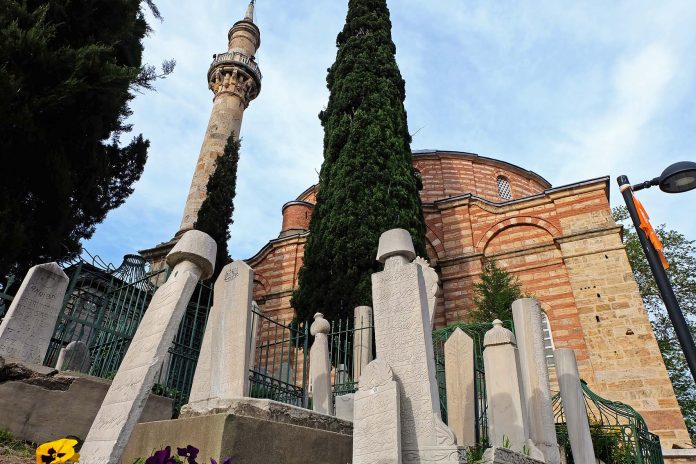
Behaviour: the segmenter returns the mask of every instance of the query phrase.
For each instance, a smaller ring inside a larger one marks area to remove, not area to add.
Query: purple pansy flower
[[[198,449],[191,445],[187,445],[187,448],[177,448],[177,452],[178,456],[186,457],[188,464],[197,464],[195,460],[199,452]]]
[[[233,461],[231,457],[226,457],[228,458],[223,458],[223,459],[220,464],[233,464]],[[218,464],[217,461],[212,458],[211,459],[211,464]]]
[[[164,449],[156,452],[150,457],[145,461],[145,464],[176,464],[176,462],[171,456],[171,448],[168,446]]]

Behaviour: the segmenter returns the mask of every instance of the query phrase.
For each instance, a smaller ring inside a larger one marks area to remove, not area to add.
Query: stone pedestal
[[[131,464],[136,458],[149,456],[155,450],[167,445],[183,447],[190,444],[200,449],[198,462],[209,462],[209,458],[234,457],[234,462],[248,464],[265,464],[272,463],[295,464],[317,463],[328,464],[344,464],[351,463],[352,425],[348,422],[307,410],[269,400],[247,399],[227,400],[214,414],[197,415],[193,410],[188,417],[173,420],[140,424],[136,426],[121,460],[121,464]]]
[[[402,459],[404,463],[423,463],[427,462],[456,463],[460,461],[454,434],[440,419],[439,398],[436,380],[428,298],[421,266],[411,262],[415,257],[413,246],[409,233],[402,229],[395,229],[384,233],[379,240],[378,260],[385,264],[384,271],[372,274],[372,282],[377,358],[390,366],[399,387]]]
[[[13,359],[32,364],[42,364],[47,351],[64,298],[69,281],[68,277],[56,263],[48,263],[35,266],[29,270],[0,325],[0,356]]]

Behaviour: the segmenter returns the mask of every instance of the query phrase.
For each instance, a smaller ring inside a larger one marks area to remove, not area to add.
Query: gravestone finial
[[[503,321],[497,319],[493,321],[493,328],[486,332],[484,339],[484,347],[507,344],[516,345],[516,340],[514,334],[509,330],[503,327]]]
[[[314,316],[314,321],[310,327],[310,331],[311,335],[316,336],[318,333],[327,334],[329,333],[331,327],[329,322],[325,319],[323,313],[316,313]]]
[[[382,263],[392,256],[401,256],[407,259],[409,262],[416,258],[416,256],[412,240],[408,231],[404,229],[392,229],[385,232],[380,236],[377,256],[377,260]]]
[[[178,264],[185,261],[189,261],[199,268],[201,273],[199,278],[205,280],[211,277],[213,273],[217,250],[217,244],[209,235],[197,230],[190,230],[183,234],[166,258],[167,265],[173,268]],[[189,269],[193,271],[198,269]]]

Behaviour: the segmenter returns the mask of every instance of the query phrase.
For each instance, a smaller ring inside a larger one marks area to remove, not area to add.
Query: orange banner
[[[636,207],[640,222],[640,227],[644,232],[656,251],[662,263],[664,269],[669,269],[669,264],[665,257],[663,250],[663,246],[658,236],[649,221],[649,217],[644,207],[634,194],[632,192],[633,199]]]

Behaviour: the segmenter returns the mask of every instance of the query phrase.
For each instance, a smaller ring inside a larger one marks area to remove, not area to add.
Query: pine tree
[[[614,220],[624,223],[624,245],[644,304],[648,312],[654,333],[692,440],[696,443],[696,389],[672,325],[665,309],[658,289],[634,227],[628,220],[630,215],[624,206],[613,209]],[[692,335],[696,338],[696,241],[690,240],[676,230],[667,230],[664,225],[654,228],[664,247],[664,253],[670,265],[667,273],[678,301],[687,321]]]
[[[0,278],[10,273],[21,276],[28,267],[37,263],[69,257],[79,253],[81,240],[89,238],[108,212],[122,204],[133,191],[133,185],[140,177],[146,160],[149,143],[140,134],[122,146],[119,138],[132,129],[124,122],[131,113],[128,104],[138,89],[150,89],[158,76],[154,67],[142,65],[143,39],[149,30],[142,7],[146,3],[159,15],[151,0],[6,0],[0,3],[0,148],[4,173],[0,188]],[[164,63],[163,74],[171,72],[174,61]]]
[[[324,130],[324,160],[320,174],[316,206],[309,226],[310,232],[299,277],[299,287],[294,293],[292,302],[299,320],[306,320],[319,310],[330,320],[351,316],[354,306],[371,304],[371,274],[381,268],[375,260],[379,236],[391,228],[405,228],[411,233],[417,254],[425,257],[425,226],[412,159],[406,114],[403,104],[405,97],[405,84],[397,67],[389,13],[385,0],[350,0],[345,27],[337,38],[337,59],[328,72],[327,83],[330,95],[328,107],[319,114]]]
[[[197,220],[194,224],[194,229],[204,232],[211,236],[217,243],[217,254],[214,274],[211,279],[215,281],[222,268],[231,261],[228,251],[227,243],[230,238],[229,229],[233,222],[234,205],[233,200],[236,194],[236,184],[240,142],[235,139],[235,135],[233,132],[228,139],[222,155],[216,159],[214,170],[207,183],[207,195],[201,206],[197,216]]]
[[[476,323],[489,323],[496,319],[504,321],[512,319],[512,303],[516,300],[524,297],[521,287],[516,277],[498,266],[496,262],[492,260],[485,264],[481,277],[481,281],[474,285],[474,300],[475,308],[469,313],[467,322]]]

